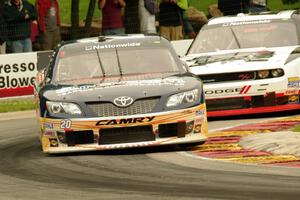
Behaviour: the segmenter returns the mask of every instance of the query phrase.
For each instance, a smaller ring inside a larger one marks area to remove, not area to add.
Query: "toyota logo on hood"
[[[121,107],[126,107],[132,104],[134,100],[133,99],[133,98],[126,96],[120,96],[122,97],[118,97],[113,100],[115,101],[113,101],[116,106]]]

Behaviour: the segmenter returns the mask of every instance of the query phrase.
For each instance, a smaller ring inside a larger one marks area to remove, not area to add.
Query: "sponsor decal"
[[[194,120],[194,124],[197,125],[197,124],[201,124],[203,119],[200,119],[198,118]]]
[[[205,112],[204,110],[198,110],[195,112],[195,116],[203,116]]]
[[[65,120],[61,120],[60,124],[60,128],[63,129],[70,129],[72,125],[72,121],[68,119],[63,119]]]
[[[153,116],[151,117],[147,117],[131,118],[115,120],[101,120],[96,123],[96,126],[107,125],[115,125],[130,124],[141,123],[145,123],[153,121],[153,120],[155,117]]]
[[[113,100],[114,104],[119,107],[126,107],[130,105],[134,102],[133,98],[126,96],[120,96],[122,97],[118,97]]]
[[[197,124],[196,126],[195,124],[194,131],[196,133],[201,133],[202,124]]]
[[[138,86],[161,86],[165,85],[180,86],[184,86],[186,82],[182,79],[178,78],[166,78],[164,79],[159,79],[145,80],[129,81],[113,82],[105,83],[95,86],[97,85],[87,85],[81,86],[67,87],[57,90],[56,91],[57,94],[61,96],[70,94],[78,92],[84,92],[94,90],[99,90],[109,88],[123,87]]]
[[[97,86],[93,85],[85,85],[83,86],[67,87],[62,88],[58,90],[56,90],[56,93],[59,95],[66,95],[78,92],[89,91],[91,91]]]
[[[246,73],[238,75],[238,78],[241,80],[245,80],[254,79],[254,78],[253,74],[249,73]]]
[[[50,147],[58,147],[58,140],[55,138],[49,138]]]
[[[36,84],[36,85],[40,85],[43,81],[45,77],[44,76],[44,71],[40,72],[39,71],[35,78]]]
[[[251,85],[249,86],[244,86],[240,92],[239,94],[247,94],[251,87]]]
[[[244,52],[234,53],[230,53],[223,55],[219,55],[205,56],[195,57],[186,61],[191,62],[195,61],[194,62],[194,64],[190,67],[201,65],[205,65],[218,62],[223,63],[231,62],[239,60],[244,60],[245,62],[262,61],[266,61],[273,56],[274,52],[268,51],[260,51],[256,52]],[[248,77],[247,75],[245,78],[249,77],[249,74],[252,78],[253,79],[254,77],[253,72],[242,72],[244,73],[248,73]]]
[[[55,132],[53,131],[47,131],[43,134],[44,136],[55,137]]]
[[[57,132],[57,137],[60,143],[66,143],[66,137],[64,132]]]
[[[251,87],[251,85],[249,86],[244,86],[240,88],[234,88],[220,89],[210,90],[206,90],[205,93],[206,95],[210,95],[227,94],[247,94]]]
[[[194,121],[191,121],[186,123],[185,133],[187,134],[192,132],[194,128]]]
[[[189,114],[194,112],[191,110],[185,110],[181,113],[185,114]]]
[[[112,44],[108,44],[102,45],[98,44],[86,46],[85,49],[86,51],[95,50],[105,49],[118,48],[136,47],[141,46],[141,43],[137,42],[136,42],[128,42],[128,43]]]
[[[289,103],[298,103],[299,101],[299,96],[297,95],[291,95],[289,98]]]
[[[287,90],[285,93],[285,95],[293,95],[298,93],[298,90]]]
[[[246,25],[251,24],[260,24],[269,23],[272,21],[268,19],[265,19],[263,20],[247,21],[243,21],[233,22],[225,23],[222,25],[223,27],[232,26]]]
[[[55,126],[51,123],[45,123],[43,125],[45,130],[46,129],[53,129],[54,127]]]
[[[300,81],[299,77],[289,77],[288,80],[288,88],[298,88],[300,84],[299,85]]]

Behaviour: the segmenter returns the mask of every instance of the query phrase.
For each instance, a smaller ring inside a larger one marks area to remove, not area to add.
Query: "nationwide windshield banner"
[[[37,72],[37,52],[32,53],[10,54],[1,55],[0,58],[0,98],[20,96],[33,95],[33,86]]]

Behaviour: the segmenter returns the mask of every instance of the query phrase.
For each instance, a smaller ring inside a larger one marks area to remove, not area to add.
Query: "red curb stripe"
[[[222,136],[212,137],[208,138],[208,141],[216,141],[214,140],[218,141],[220,140],[235,139],[239,139],[242,137],[240,136],[235,135],[232,135],[228,136]]]
[[[204,157],[215,158],[229,158],[239,156],[242,158],[245,157],[255,157],[264,156],[268,156],[272,155],[271,153],[267,152],[261,152],[257,151],[245,150],[229,151],[225,150],[226,151],[222,151],[204,152],[200,152],[196,154]]]
[[[224,142],[228,143],[228,141],[235,141],[235,143],[239,142],[241,138],[241,136],[225,136],[221,137],[216,137],[208,138],[206,141],[206,143],[217,143]]]
[[[232,143],[237,143],[241,140],[239,139],[233,139],[229,140],[221,140],[217,141],[219,140],[213,141],[206,141],[205,144],[223,144],[221,143],[225,144]]]
[[[287,158],[282,155],[284,157],[274,155],[273,153],[269,152],[254,150],[245,149],[238,144],[240,140],[243,136],[243,131],[247,131],[259,133],[259,132],[268,131],[272,132],[286,130],[290,129],[296,125],[300,125],[300,117],[299,120],[285,120],[254,124],[243,125],[215,132],[215,137],[209,137],[206,142],[202,148],[195,149],[193,153],[199,156],[214,159],[222,159],[234,162],[247,163],[257,163],[263,165],[277,166],[294,167],[300,168],[300,158],[293,156]],[[244,92],[248,89],[250,88],[243,88]],[[253,158],[251,161],[251,156]],[[249,159],[249,161],[246,160]]]
[[[291,161],[289,162],[270,163],[272,164],[269,163],[268,165],[276,166],[289,167],[300,167],[300,161]]]
[[[250,131],[259,130],[271,130],[269,131],[281,130],[288,129],[298,124],[300,124],[300,122],[291,122],[287,123],[272,123],[256,124],[244,125],[228,129],[226,130],[229,131],[241,131],[252,130]]]

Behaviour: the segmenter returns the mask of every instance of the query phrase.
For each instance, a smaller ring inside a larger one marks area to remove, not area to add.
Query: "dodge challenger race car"
[[[37,75],[36,91],[35,95],[39,105],[38,112],[41,132],[40,139],[43,152],[48,153],[59,153],[81,151],[116,149],[135,147],[173,144],[192,145],[203,143],[206,139],[207,127],[206,108],[201,80],[187,70],[187,66],[182,63],[167,40],[158,36],[134,35],[122,36],[89,38],[61,44],[54,52],[48,67]]]
[[[296,11],[282,11],[277,13],[263,13],[255,15],[247,14],[239,14],[236,16],[231,16],[215,18],[209,21],[201,30],[191,45],[186,55],[183,59],[189,65],[191,72],[199,76],[203,81],[208,112],[208,117],[262,113],[300,109],[299,98],[300,66],[300,48],[299,43],[300,35],[300,14]]]

